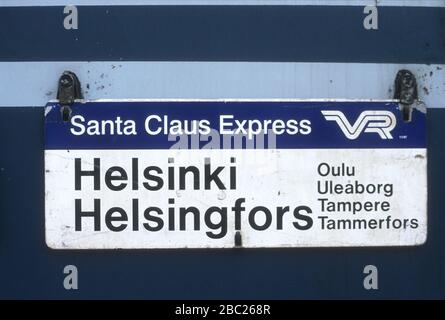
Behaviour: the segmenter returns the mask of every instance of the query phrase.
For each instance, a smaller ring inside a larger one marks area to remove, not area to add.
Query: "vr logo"
[[[326,111],[321,111],[327,121],[335,121],[348,139],[353,140],[357,139],[362,132],[371,133],[377,133],[383,139],[393,139],[391,132],[396,127],[396,117],[391,111],[363,111],[353,125],[350,123],[342,112],[337,110],[324,110]]]

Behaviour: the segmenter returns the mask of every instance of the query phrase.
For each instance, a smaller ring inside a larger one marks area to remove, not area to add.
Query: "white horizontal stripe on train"
[[[266,99],[393,99],[394,80],[399,69],[409,69],[415,74],[418,82],[420,97],[428,107],[437,108],[445,107],[445,65],[418,65],[351,63],[286,63],[264,62],[130,62],[116,61],[114,62],[0,62],[0,106],[44,106],[48,100],[56,98],[58,79],[64,70],[71,70],[79,76],[85,99],[236,99],[241,98]]]

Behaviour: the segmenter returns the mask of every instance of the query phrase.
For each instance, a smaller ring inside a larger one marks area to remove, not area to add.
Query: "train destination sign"
[[[322,247],[413,246],[423,244],[427,238],[427,163],[425,110],[414,109],[410,123],[403,121],[398,103],[389,101],[208,100],[176,100],[112,101],[78,101],[68,107],[50,101],[45,110],[45,229],[47,246],[56,249],[110,249],[272,247]],[[69,117],[62,117],[61,108],[68,112]]]

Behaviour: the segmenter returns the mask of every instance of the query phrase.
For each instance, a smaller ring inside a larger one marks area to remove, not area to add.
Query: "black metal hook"
[[[394,99],[398,99],[402,107],[402,117],[405,122],[410,122],[412,119],[412,106],[418,99],[418,94],[417,81],[414,75],[411,71],[407,70],[400,70],[397,74],[395,81],[395,90]]]
[[[64,71],[59,80],[58,86],[57,97],[61,106],[61,116],[63,121],[66,122],[70,120],[71,116],[71,110],[70,106],[78,99],[84,99],[81,90],[81,85],[79,80],[77,76],[74,72],[68,71]]]

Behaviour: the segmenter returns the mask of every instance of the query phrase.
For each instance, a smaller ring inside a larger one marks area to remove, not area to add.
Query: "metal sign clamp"
[[[240,231],[236,231],[235,233],[234,240],[235,248],[239,248],[242,247],[242,238],[241,233]]]
[[[418,91],[416,78],[412,72],[408,70],[400,70],[397,74],[395,81],[395,90],[394,99],[399,100],[401,105],[402,117],[405,122],[412,122],[412,112],[413,106],[418,100]]]
[[[81,90],[81,85],[79,80],[77,76],[74,72],[68,71],[64,71],[59,80],[58,85],[57,98],[61,106],[61,117],[64,122],[69,122],[71,115],[71,110],[70,106],[78,99],[84,99]]]

